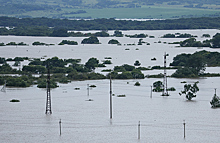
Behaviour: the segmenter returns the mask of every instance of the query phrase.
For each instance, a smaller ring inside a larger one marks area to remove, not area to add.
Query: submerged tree
[[[182,94],[185,94],[187,99],[190,100],[195,97],[196,97],[196,93],[200,90],[199,89],[197,85],[198,82],[195,82],[193,85],[189,84],[185,84],[184,86],[184,90],[180,92],[182,93],[179,93],[181,97]]]
[[[153,92],[162,92],[163,90],[162,86],[163,88],[163,83],[161,81],[157,81],[153,83],[153,89],[154,87]]]
[[[215,93],[211,101],[210,102],[210,103],[213,108],[218,107],[220,107],[220,98],[218,97],[216,93],[216,89],[215,88]]]

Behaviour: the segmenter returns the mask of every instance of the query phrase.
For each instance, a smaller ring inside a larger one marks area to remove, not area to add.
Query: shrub
[[[109,44],[120,44],[120,42],[119,41],[115,39],[111,39],[108,43]]]
[[[126,95],[117,95],[117,97],[126,97]]]
[[[10,102],[19,102],[21,101],[17,99],[14,99],[10,100]]]
[[[136,86],[140,86],[140,84],[141,83],[137,82],[133,85]]]

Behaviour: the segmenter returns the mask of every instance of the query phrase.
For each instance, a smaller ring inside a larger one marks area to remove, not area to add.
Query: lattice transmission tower
[[[51,100],[50,85],[50,73],[49,66],[46,68],[48,68],[47,79],[47,93],[46,106],[46,110],[45,114],[52,114],[51,105]]]
[[[167,77],[166,64],[166,57],[170,55],[168,53],[167,55],[165,51],[164,58],[164,71],[163,84],[163,91],[162,96],[169,96],[167,88]]]

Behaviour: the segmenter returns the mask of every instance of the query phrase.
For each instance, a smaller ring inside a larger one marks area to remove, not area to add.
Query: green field
[[[220,10],[199,9],[191,8],[176,8],[166,7],[162,7],[150,6],[152,7],[138,8],[122,8],[112,9],[108,8],[104,9],[91,9],[85,10],[88,12],[84,14],[80,14],[77,16],[86,17],[90,16],[93,18],[121,18],[119,19],[126,18],[155,18],[160,19],[160,18],[164,19],[171,18],[192,17],[197,17],[210,16],[216,14],[217,12],[220,17]],[[64,16],[71,17],[75,15],[73,15],[66,15]]]
[[[200,17],[207,17],[220,16],[220,10],[210,9],[203,9],[189,8],[177,7],[155,6],[147,6],[149,7],[137,8],[113,8],[93,9],[75,9],[63,8],[62,10],[58,11],[53,10],[47,11],[34,11],[23,13],[22,14],[25,18],[26,16],[35,17],[39,17],[60,18],[88,18],[86,17],[95,18],[117,18],[121,19],[126,18],[133,18],[154,19],[160,19],[179,18]],[[88,13],[76,14],[68,14],[68,13],[77,11],[78,10],[83,10],[87,12]],[[9,15],[18,17],[20,15],[14,14],[16,15]]]

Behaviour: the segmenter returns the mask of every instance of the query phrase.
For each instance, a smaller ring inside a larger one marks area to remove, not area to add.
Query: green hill
[[[61,18],[68,18],[72,19],[87,18],[170,18],[193,17],[200,17],[205,16],[212,17],[216,17],[220,16],[220,0],[177,0],[173,1],[167,0],[53,0],[49,1],[45,0],[0,0],[0,16],[8,16],[24,18],[25,17],[38,17]]]

